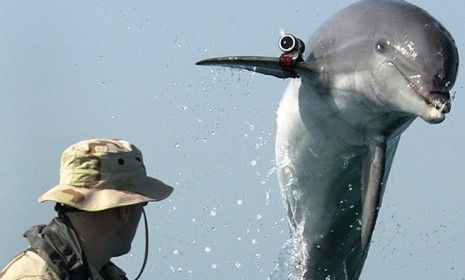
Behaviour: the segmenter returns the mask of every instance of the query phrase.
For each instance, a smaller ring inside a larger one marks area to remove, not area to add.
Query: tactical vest
[[[59,213],[59,216],[55,218],[47,225],[38,225],[31,228],[23,234],[29,240],[30,248],[26,249],[37,253],[50,266],[61,280],[92,280],[88,265],[85,259],[78,237],[72,227],[66,215]],[[109,277],[113,279],[128,280],[125,276],[120,275],[119,277]],[[116,266],[112,263],[109,263],[110,266]],[[109,279],[103,275],[104,279]]]

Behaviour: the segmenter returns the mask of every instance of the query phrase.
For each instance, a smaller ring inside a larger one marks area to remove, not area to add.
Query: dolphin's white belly
[[[294,248],[301,257],[303,267],[330,271],[338,271],[350,254],[356,253],[360,248],[362,201],[360,185],[363,161],[366,151],[366,133],[351,126],[341,119],[343,112],[337,111],[332,95],[313,91],[311,87],[306,88],[299,79],[290,83],[280,104],[277,120],[276,158],[281,191],[287,204],[289,221],[293,238],[301,240],[299,244],[303,248]]]

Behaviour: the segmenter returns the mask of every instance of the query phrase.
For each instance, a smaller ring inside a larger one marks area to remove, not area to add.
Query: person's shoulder
[[[26,250],[21,253],[11,260],[0,273],[0,280],[59,280],[59,279],[52,269],[46,262],[43,258],[42,258],[36,253],[32,251]]]

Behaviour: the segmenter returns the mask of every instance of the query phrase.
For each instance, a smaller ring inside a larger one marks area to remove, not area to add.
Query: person
[[[47,225],[34,226],[23,234],[29,240],[30,246],[10,261],[0,273],[0,280],[22,279],[61,280],[91,279],[92,280],[127,279],[124,272],[109,260],[113,257],[123,255],[129,252],[145,205],[149,202],[163,200],[172,193],[173,188],[154,178],[147,176],[141,151],[127,141],[112,139],[94,139],[77,142],[62,153],[59,184],[48,191],[39,198],[39,202],[52,201],[56,203],[55,209],[59,214]],[[148,246],[146,242],[146,257]]]

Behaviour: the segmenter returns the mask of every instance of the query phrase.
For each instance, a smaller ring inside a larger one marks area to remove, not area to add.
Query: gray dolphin
[[[353,4],[339,12],[320,26],[307,44],[305,52],[303,43],[292,35],[285,35],[279,41],[284,54],[279,58],[250,56],[213,58],[198,62],[197,65],[215,65],[245,69],[280,78],[292,78],[280,103],[277,115],[276,157],[280,187],[287,206],[288,219],[291,230],[291,238],[285,247],[286,254],[272,276],[281,279],[359,279],[366,256],[389,172],[401,134],[417,116],[430,123],[441,123],[450,109],[450,91],[455,83],[458,67],[458,52],[453,38],[441,24],[425,11],[404,1],[376,0],[364,0]]]

